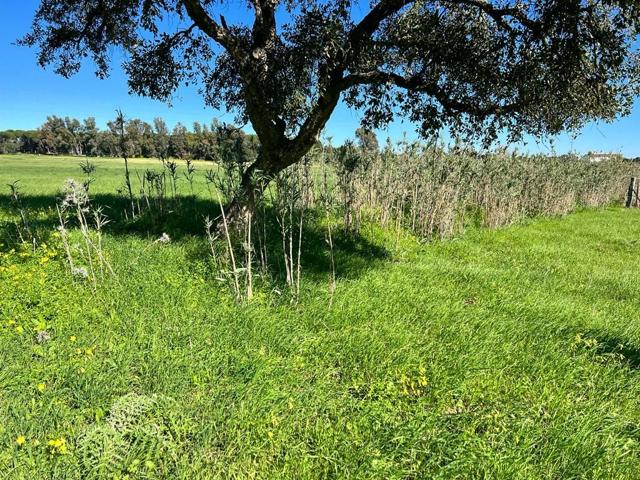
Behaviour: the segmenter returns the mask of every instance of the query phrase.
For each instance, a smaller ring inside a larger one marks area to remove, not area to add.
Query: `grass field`
[[[347,478],[636,479],[640,471],[640,211],[611,208],[601,211],[583,211],[563,218],[535,220],[500,230],[470,230],[462,239],[421,245],[407,237],[396,247],[384,232],[364,228],[359,242],[338,244],[338,287],[329,309],[324,260],[305,252],[303,290],[299,305],[291,305],[263,287],[250,304],[237,305],[211,270],[199,219],[192,217],[193,228],[172,232],[171,244],[154,243],[156,232],[110,227],[103,241],[117,277],[104,279],[95,292],[70,277],[56,236],[36,249],[0,245],[0,479],[84,479]],[[36,210],[41,230],[52,229],[54,196],[65,177],[80,177],[77,159],[0,157],[0,184],[20,179],[25,203]],[[122,182],[122,165],[114,160],[99,160],[93,191],[108,198]],[[15,227],[7,195],[0,197],[0,233]],[[141,168],[151,161],[133,161]]]
[[[82,172],[79,166],[84,160],[77,157],[49,156],[40,155],[0,155],[0,184],[4,190],[6,184],[19,181],[19,185],[25,194],[36,195],[52,195],[59,192],[64,181],[68,178],[82,179]],[[96,166],[95,180],[91,188],[93,193],[100,194],[115,194],[116,190],[124,186],[124,164],[122,159],[102,158],[92,158],[88,160]],[[161,170],[161,162],[157,159],[136,158],[128,161],[131,169],[132,181],[137,184],[137,174],[143,175],[145,169],[152,169]],[[201,174],[196,178],[195,187],[196,193],[202,193],[206,188]],[[215,167],[212,162],[195,161],[196,167],[201,171]],[[185,194],[189,193],[189,187],[185,179],[181,177],[182,188]]]

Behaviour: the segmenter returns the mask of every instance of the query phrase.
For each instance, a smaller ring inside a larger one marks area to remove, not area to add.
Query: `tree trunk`
[[[225,207],[225,213],[228,224],[236,226],[240,224],[242,220],[246,218],[255,211],[256,204],[266,188],[266,181],[258,183],[252,174],[254,170],[250,167],[243,175],[241,181],[239,189],[235,196]]]
[[[258,203],[268,185],[276,175],[290,165],[299,160],[292,161],[282,156],[261,154],[255,162],[246,169],[242,176],[238,191],[233,199],[225,206],[225,214],[230,225],[238,225],[251,214],[253,214]]]
[[[302,146],[298,145],[294,148],[290,145],[277,149],[277,153],[270,153],[262,152],[254,163],[246,169],[242,176],[239,189],[235,196],[225,208],[225,214],[229,224],[238,225],[248,214],[253,213],[265,190],[276,175],[288,167],[301,161],[315,143],[315,139]]]
[[[257,159],[243,174],[239,191],[236,196],[228,205],[225,211],[227,215],[227,220],[235,223],[239,220],[243,219],[246,214],[254,211],[257,203],[270,181],[280,172],[286,168],[301,161],[314,145],[339,100],[341,91],[339,87],[339,82],[342,78],[341,74],[333,78],[332,87],[327,89],[324,95],[320,98],[295,138],[290,139],[285,136],[286,127],[283,121],[277,117],[273,119],[265,115],[263,101],[258,93],[247,97],[247,105],[249,116],[263,148]],[[256,172],[261,174],[261,181],[257,182],[255,176]]]

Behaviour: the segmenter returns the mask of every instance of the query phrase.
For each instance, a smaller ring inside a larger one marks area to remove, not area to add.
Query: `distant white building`
[[[586,157],[590,162],[596,163],[618,159],[622,159],[623,158],[621,154],[617,153],[593,152],[589,152]]]

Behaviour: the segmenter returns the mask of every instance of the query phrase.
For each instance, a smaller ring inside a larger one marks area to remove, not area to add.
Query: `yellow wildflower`
[[[26,441],[26,439],[24,435],[19,435],[15,440],[17,445],[22,446]]]
[[[48,441],[48,445],[50,448],[50,452],[53,454],[65,454],[67,451],[66,442],[64,438],[58,438],[56,439],[52,439]]]
[[[43,392],[46,388],[46,384],[43,382],[39,383],[38,383],[36,387],[39,392]]]
[[[70,336],[69,340],[73,343],[74,342],[76,342],[77,338],[75,335],[71,335],[73,336]]]

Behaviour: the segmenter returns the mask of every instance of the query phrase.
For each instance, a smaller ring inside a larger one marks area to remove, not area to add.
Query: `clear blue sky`
[[[22,0],[18,1],[2,0],[0,4],[0,129],[36,129],[45,119],[47,115],[69,116],[78,118],[95,117],[99,125],[103,126],[113,117],[116,109],[122,109],[128,117],[137,117],[150,122],[155,116],[162,116],[171,126],[179,121],[190,127],[194,121],[209,122],[214,118],[227,122],[233,122],[233,116],[225,112],[215,111],[207,107],[194,89],[182,89],[177,93],[172,106],[148,99],[129,95],[124,74],[115,61],[111,76],[105,80],[97,80],[90,65],[69,80],[37,67],[34,51],[13,45],[14,41],[28,31],[32,16],[38,4],[37,0]],[[640,156],[640,97],[631,116],[619,120],[612,124],[590,124],[574,139],[567,135],[559,136],[552,144],[529,139],[527,143],[514,146],[523,151],[564,153],[571,150],[583,153],[589,151],[610,151],[621,152],[630,157]],[[352,136],[359,125],[360,115],[340,105],[327,126],[326,135],[334,137],[334,143],[339,143]],[[377,133],[382,141],[388,136],[395,140],[400,139],[405,131],[411,137],[415,137],[413,124],[398,121],[385,130]],[[235,12],[229,12],[231,18]]]

